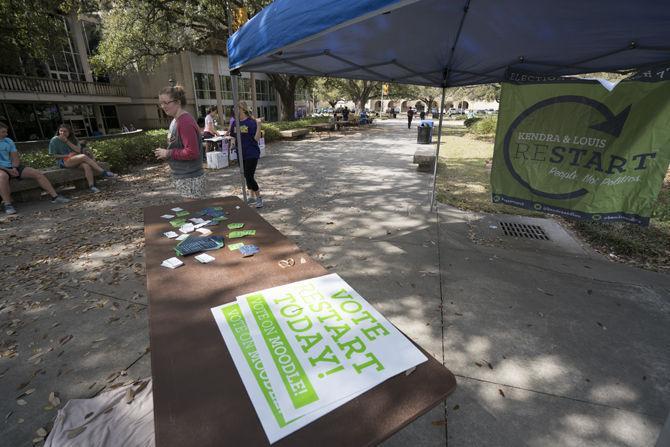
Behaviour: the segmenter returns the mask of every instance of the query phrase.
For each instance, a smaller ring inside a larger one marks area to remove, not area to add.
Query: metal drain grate
[[[505,235],[509,236],[543,240],[549,240],[549,238],[542,228],[541,226],[534,225],[506,222],[498,222],[502,228]]]

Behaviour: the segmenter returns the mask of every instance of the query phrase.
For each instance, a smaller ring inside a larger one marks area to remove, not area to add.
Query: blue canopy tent
[[[375,0],[362,1],[304,0],[276,0],[249,21],[228,40],[229,68],[236,70],[361,79],[442,87],[442,111],[446,87],[480,84],[502,81],[508,68],[558,75],[612,71],[653,65],[670,60],[670,8],[666,2],[655,0],[623,1],[591,0],[537,1],[521,0]],[[430,209],[434,205],[437,163],[435,163]],[[440,114],[436,160],[440,150],[442,119]]]

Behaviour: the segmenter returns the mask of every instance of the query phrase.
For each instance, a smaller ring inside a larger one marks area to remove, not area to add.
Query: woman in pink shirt
[[[167,148],[155,148],[155,156],[161,160],[167,160],[171,168],[174,182],[178,195],[187,198],[206,198],[206,181],[202,163],[203,149],[198,126],[196,121],[184,108],[186,101],[185,93],[182,86],[177,85],[173,87],[166,87],[161,90],[159,96],[159,105],[167,115],[173,117],[169,130]]]

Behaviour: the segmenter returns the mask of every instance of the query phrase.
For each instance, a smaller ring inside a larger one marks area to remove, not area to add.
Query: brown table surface
[[[239,295],[330,273],[317,263],[237,197],[225,197],[144,208],[146,248],[146,262],[156,443],[157,447],[174,446],[265,446],[269,443],[209,308],[233,301]],[[429,359],[408,376],[399,374],[330,413],[277,442],[274,446],[365,446],[378,444],[442,401],[457,386],[453,374],[422,349]],[[224,249],[208,252],[217,259],[210,264],[199,264],[192,256],[181,258],[186,265],[173,270],[159,266],[162,261],[173,256],[175,243],[161,234],[172,229],[168,221],[159,217],[164,214],[176,214],[169,209],[180,207],[192,213],[211,206],[222,206],[229,219],[211,228],[216,236],[228,234],[227,223],[244,222],[244,229],[256,229],[256,236],[232,240],[258,245],[261,251],[252,257],[243,258],[239,252]],[[293,267],[281,268],[277,261],[289,258],[296,260]]]

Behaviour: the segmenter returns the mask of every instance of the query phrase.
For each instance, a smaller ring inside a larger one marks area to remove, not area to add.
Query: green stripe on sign
[[[262,336],[271,355],[294,407],[300,408],[318,400],[318,396],[285,336],[262,294],[255,294],[247,297],[249,306],[261,332]]]
[[[284,427],[287,423],[280,410],[279,406],[264,368],[259,356],[245,320],[241,312],[238,303],[233,305],[224,307],[221,310],[245,358],[253,375],[267,402],[279,426]]]

